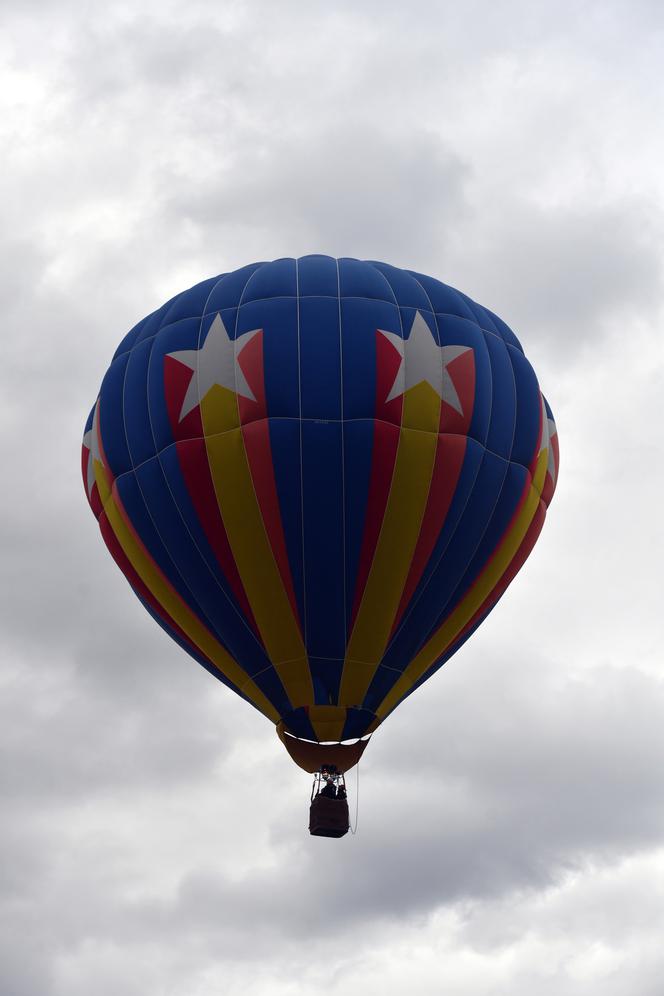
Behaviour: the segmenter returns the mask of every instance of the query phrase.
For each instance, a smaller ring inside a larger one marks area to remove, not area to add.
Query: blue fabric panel
[[[379,329],[403,336],[398,307],[392,304],[359,299],[341,301],[344,416],[346,420],[358,418],[374,418],[376,402],[376,333]]]
[[[459,485],[464,489],[463,501],[457,502],[458,488],[432,557],[383,659],[384,664],[400,671],[408,664],[428,638],[462,578],[487,526],[502,485],[507,465],[503,460],[483,450],[478,472],[474,474],[478,447],[469,443]]]
[[[145,325],[152,316],[147,316],[135,325],[134,325],[121,341],[112,358],[115,359],[122,354],[129,351],[135,343]]]
[[[343,512],[343,459],[341,426],[339,422],[324,423],[307,421],[302,423],[302,454],[303,484],[306,639],[307,652],[316,657],[343,658],[345,650],[345,603]]]
[[[191,603],[192,597],[190,592],[176,568],[172,558],[157,530],[134,472],[133,471],[119,477],[115,483],[121,501],[135,531],[148,552],[164,575],[187,604]]]
[[[522,353],[512,347],[508,348],[513,367],[517,396],[516,427],[511,457],[512,461],[518,462],[527,467],[534,458],[539,436],[541,409],[540,390],[534,371]]]
[[[235,271],[216,278],[213,287],[210,292],[205,308],[204,314],[211,314],[229,308],[237,307],[241,301],[246,285],[253,273],[263,265],[262,263],[254,263],[241,268]]]
[[[163,317],[170,303],[170,302],[163,306],[148,317],[139,332],[134,341],[134,345],[151,337],[158,333],[163,324]]]
[[[302,543],[303,539],[301,465],[300,452],[300,424],[298,420],[270,418],[269,423],[271,448],[275,480],[288,557],[298,609],[298,613],[301,620],[305,619],[303,587],[303,560]]]
[[[340,419],[342,415],[339,304],[336,298],[318,298],[302,298],[299,303],[301,410],[302,418],[331,419]]]
[[[433,573],[447,554],[448,547],[454,536],[476,486],[484,461],[485,449],[473,439],[469,438],[466,445],[466,451],[454,494],[431,556],[413,596],[413,603],[417,600],[423,590],[428,584]]]
[[[433,278],[414,271],[408,271],[416,278],[428,296],[432,308],[435,313],[465,318],[475,322],[475,316],[464,295],[453,288]]]
[[[346,638],[348,640],[355,587],[365,527],[365,520],[371,473],[371,464],[374,441],[374,420],[366,419],[344,423],[344,471],[345,519],[346,599]]]
[[[343,740],[349,740],[359,738],[366,734],[367,729],[374,720],[375,716],[366,710],[350,707],[347,712],[347,716],[341,738]]]
[[[491,317],[494,327],[502,337],[506,344],[513,346],[523,353],[522,345],[513,331],[499,316],[485,308],[485,312]]]
[[[408,271],[402,270],[387,264],[375,262],[371,264],[384,275],[392,290],[396,300],[402,308],[408,308],[419,310],[433,311],[433,307],[425,288],[415,275]]]
[[[244,621],[244,614],[219,564],[212,548],[198,518],[181,471],[176,445],[172,445],[160,453],[159,458],[165,481],[181,519],[179,527],[183,535],[188,534],[211,575],[208,581],[214,588],[214,581],[218,587],[217,597],[226,601],[238,617],[236,628],[241,626],[243,631],[250,628]],[[256,658],[257,666],[265,666],[269,660],[261,650],[260,656]],[[255,642],[259,642],[252,631],[251,642],[246,644],[246,653],[252,653],[251,646]],[[185,441],[179,445],[186,447],[189,443]]]
[[[298,282],[300,298],[311,296],[325,296],[338,298],[338,273],[336,259],[328,256],[318,255],[302,256],[298,261]]]
[[[156,449],[149,416],[147,383],[150,359],[155,339],[152,338],[136,345],[128,355],[123,403],[124,409],[124,418],[128,445],[131,456],[132,466],[136,466],[155,455]]]
[[[400,672],[395,672],[391,667],[387,667],[381,664],[377,668],[363,701],[363,705],[367,709],[375,712],[400,676]]]
[[[475,322],[482,330],[491,332],[496,331],[492,316],[480,305],[466,295],[460,295],[465,298],[466,304],[471,311]]]
[[[511,523],[525,489],[529,485],[530,479],[527,469],[517,464],[508,464],[501,492],[477,551],[468,565],[463,578],[452,599],[441,614],[441,620],[451,612],[467,593],[500,544]]]
[[[281,680],[275,668],[270,667],[253,676],[253,680],[256,685],[268,699],[281,716],[290,711],[292,707]]]
[[[486,333],[485,340],[492,370],[492,398],[490,423],[486,443],[488,449],[506,459],[510,458],[514,438],[516,414],[516,390],[512,364],[504,340],[496,334]]]
[[[317,738],[306,711],[303,707],[299,707],[283,715],[282,718],[287,729],[298,737],[316,742]]]
[[[300,412],[298,353],[297,298],[279,298],[269,301],[252,302],[239,307],[236,338],[248,331],[256,329],[264,329],[263,346],[266,395],[269,417],[286,418],[299,418]]]
[[[431,580],[402,621],[402,630],[393,641],[394,653],[398,646],[401,653],[412,659],[451,611],[451,603],[459,586],[463,585],[465,575],[488,526],[501,491],[508,465],[505,461],[485,451],[480,470],[464,512],[445,552],[445,556],[431,576]]]
[[[323,705],[337,704],[340,683],[343,666],[343,658],[329,659],[309,656],[309,662],[314,688],[315,703]]]
[[[265,263],[254,271],[247,283],[240,303],[244,305],[250,302],[288,296],[294,297],[297,293],[297,277],[295,260],[291,258],[282,258],[269,263]]]
[[[175,297],[167,307],[163,317],[163,324],[171,324],[182,319],[199,318],[203,314],[209,295],[220,277],[208,279],[197,284]]]
[[[387,280],[381,272],[369,263],[349,258],[343,258],[338,260],[339,268],[340,293],[342,298],[349,298],[356,297],[389,302],[395,302],[394,294]]]
[[[100,395],[100,431],[105,457],[114,478],[131,469],[131,459],[127,443],[123,414],[123,403],[124,381],[129,355],[124,353],[112,362],[103,380]]]

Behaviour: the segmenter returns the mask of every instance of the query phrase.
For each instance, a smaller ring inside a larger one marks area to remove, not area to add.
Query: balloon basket
[[[318,794],[311,803],[310,810],[309,830],[311,835],[338,838],[348,833],[349,827],[349,810],[347,800],[328,798]]]
[[[344,774],[334,765],[323,765],[315,774],[312,788],[310,812],[309,829],[311,835],[339,838],[345,835],[349,829],[349,812]]]

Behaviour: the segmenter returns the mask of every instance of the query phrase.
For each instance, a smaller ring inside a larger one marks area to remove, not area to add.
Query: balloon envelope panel
[[[516,336],[497,316],[436,279],[376,262],[310,256],[256,264],[207,280],[177,296],[129,331],[116,351],[86,426],[83,447],[83,485],[107,546],[147,611],[198,663],[293,735],[323,742],[366,735],[456,651],[492,609],[533,548],[555,488],[559,447],[553,416]]]

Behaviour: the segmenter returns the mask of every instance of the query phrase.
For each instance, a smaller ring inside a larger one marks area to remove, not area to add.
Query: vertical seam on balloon
[[[393,464],[389,487],[387,493],[380,530],[377,537],[368,571],[364,590],[356,613],[355,624],[359,617],[369,581],[373,569],[376,553],[380,543],[385,521],[385,515],[393,485],[398,456],[398,450],[401,440],[403,413],[402,405],[399,428],[399,440]],[[379,273],[389,289],[392,296],[399,320],[402,341],[404,342],[404,330],[400,306],[392,285],[380,268],[370,263],[373,269]],[[402,358],[405,383],[405,344]],[[375,416],[373,420],[375,426]]]
[[[414,273],[410,271],[406,271],[420,288],[427,300],[435,324],[437,340],[437,345],[442,348],[442,338],[440,328],[433,304],[429,295]],[[426,502],[423,508],[418,537],[413,548],[409,566],[404,582],[404,587],[407,582],[409,573],[412,567],[412,564],[420,537],[426,511]],[[436,445],[436,452],[431,467],[431,471],[427,493],[427,502],[430,494],[437,457],[438,439]],[[443,357],[442,359],[442,351],[440,355],[441,373],[441,399],[440,406],[442,410]],[[383,653],[383,659],[392,642],[389,638]],[[404,346],[404,377],[405,375],[405,357],[406,351]],[[436,437],[440,438],[440,432],[439,430]],[[418,309],[415,309],[417,316]],[[407,383],[407,378],[404,382]]]
[[[419,287],[426,298],[435,325],[437,342],[438,347],[442,349],[443,344],[441,331],[437,316],[431,299],[428,293],[418,278],[416,274],[411,271],[406,271]],[[426,513],[426,502],[425,504],[417,540],[414,547],[408,571],[404,583],[405,588],[412,565],[421,533]],[[429,487],[427,494],[427,501],[428,503],[432,483],[438,457],[437,451],[432,463]],[[442,351],[440,355],[441,373],[441,411],[443,402],[442,397],[443,371],[443,359]],[[393,640],[389,639],[383,656],[384,656]],[[437,434],[439,440],[441,434],[439,430]],[[444,524],[444,519],[441,525],[441,531]],[[438,448],[438,440],[435,447]]]
[[[506,342],[502,334],[500,337],[509,361],[512,376],[512,380],[514,395],[514,425],[509,453],[510,462],[512,462],[512,458],[514,446],[514,442],[516,437],[516,431],[518,412],[518,394],[516,384],[516,379],[513,360],[509,346],[510,344]],[[522,357],[525,354],[521,353]]]
[[[516,387],[516,380],[514,372],[514,367],[511,355],[506,342],[502,336],[499,336],[501,346],[508,358],[510,367],[511,379],[514,403],[514,414],[512,430],[512,436],[508,451],[510,463],[512,463],[512,455],[516,433],[517,417],[517,407],[518,397]]]
[[[399,442],[395,456],[390,481],[390,485],[387,492],[385,507],[381,524],[381,528],[377,537],[367,575],[367,580],[365,584],[365,589],[359,604],[356,617],[356,623],[361,610],[362,603],[373,567],[377,550],[379,546],[385,520],[385,511],[389,503],[398,456],[398,449],[401,439],[401,434],[403,426],[403,405],[401,411],[401,420],[399,426]],[[405,343],[404,330],[400,306],[393,288],[387,277],[380,268],[372,264],[370,264],[375,271],[379,272],[382,278],[387,285],[391,293],[396,309],[400,325],[402,342],[404,342],[402,360],[403,364],[404,382],[406,370]]]
[[[256,507],[265,536],[269,551],[275,562],[277,573],[283,587],[285,588],[264,518],[262,509],[259,501],[247,452],[241,423],[237,390],[237,376],[236,347],[240,313],[249,284],[253,278],[268,262],[264,262],[253,270],[246,281],[239,298],[235,317],[234,340],[234,373],[236,385],[236,401],[238,413],[239,429],[250,481]],[[282,686],[286,700],[290,700],[290,696],[267,647],[264,652],[276,677]],[[239,576],[242,581],[242,574],[236,561]],[[269,431],[269,416],[266,409],[266,417]],[[247,592],[247,596],[250,606],[252,601]],[[280,661],[279,664],[288,663]],[[252,605],[252,612],[255,611]]]
[[[305,484],[303,468],[303,433],[301,380],[302,376],[301,365],[301,341],[299,275],[298,259],[295,259],[296,297],[297,356],[298,364],[298,395],[300,470],[300,501],[302,548],[302,561],[303,635],[304,646],[307,657],[309,653],[308,642],[308,629],[306,583],[305,530],[304,501],[304,490]]]
[[[347,657],[348,647],[352,641],[353,633],[358,623],[366,597],[376,557],[380,544],[385,524],[385,515],[388,507],[396,469],[403,428],[403,404],[401,410],[401,421],[399,427],[399,438],[391,473],[390,484],[387,492],[380,529],[372,553],[371,561],[366,575],[365,586],[357,610],[346,648],[340,684],[340,691],[342,687],[349,658]],[[404,339],[404,330],[400,307],[393,287],[379,266],[370,262],[366,264],[379,274],[389,289],[392,296],[399,320],[402,342]],[[405,345],[403,349],[402,360],[404,368],[404,383],[405,381]],[[374,675],[377,669],[379,662],[375,662]],[[375,432],[375,424],[376,420],[374,415],[373,423]],[[362,700],[367,696],[365,691]],[[374,336],[374,350],[375,348],[375,334]]]
[[[340,282],[339,260],[335,259],[337,279],[338,314],[340,368],[340,393],[341,443],[342,502],[342,540],[343,562],[343,631],[344,653],[347,643],[347,585],[346,516],[345,460],[344,386],[342,316]],[[341,675],[337,695],[337,705],[341,686]]]

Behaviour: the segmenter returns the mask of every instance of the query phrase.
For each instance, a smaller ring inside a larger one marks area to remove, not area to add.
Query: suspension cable
[[[349,827],[352,835],[356,834],[358,825],[359,809],[359,769],[360,765],[359,766],[359,760],[356,766],[356,789],[355,794],[356,798],[355,825]]]

